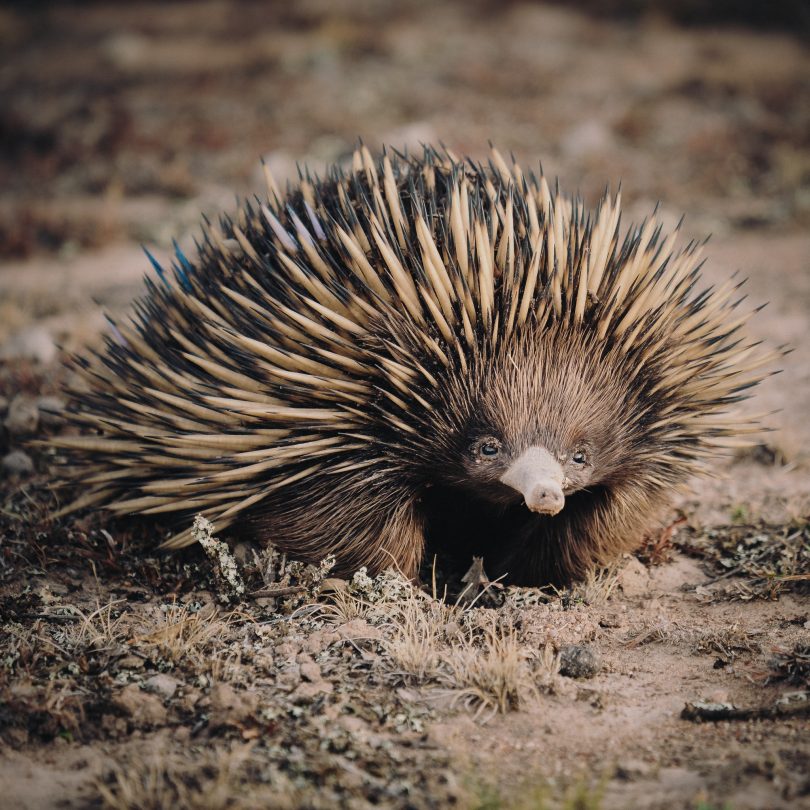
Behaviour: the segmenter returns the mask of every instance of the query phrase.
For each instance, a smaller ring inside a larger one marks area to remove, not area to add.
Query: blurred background
[[[443,142],[457,152],[485,158],[490,140],[525,165],[538,165],[592,203],[607,185],[623,188],[626,221],[643,218],[660,199],[667,222],[686,214],[686,237],[711,234],[709,279],[740,269],[749,276],[752,300],[773,303],[754,328],[771,342],[803,343],[810,309],[810,69],[808,1],[723,2],[614,0],[568,3],[400,0],[302,0],[298,2],[205,1],[197,2],[36,2],[5,4],[0,11],[0,394],[7,404],[19,389],[50,394],[58,388],[57,344],[69,350],[95,339],[105,329],[102,308],[118,314],[137,293],[147,265],[139,243],[165,257],[173,238],[190,246],[202,213],[212,217],[235,206],[237,197],[263,191],[258,161],[263,156],[280,180],[294,180],[298,161],[316,170],[347,159],[358,137],[375,150],[382,144],[418,150],[420,142]],[[775,383],[765,390],[764,404],[783,410],[778,418],[785,455],[803,453],[810,396],[806,353],[796,352],[787,362],[792,392]]]
[[[660,199],[701,219],[703,229],[807,225],[810,220],[810,62],[806,48],[808,3],[797,0],[772,3],[616,0],[551,4],[489,0],[304,0],[300,2],[30,2],[7,5],[0,13],[0,97],[0,258],[16,258],[48,253],[62,256],[122,239],[161,243],[197,222],[200,209],[216,210],[256,187],[259,156],[265,156],[279,175],[294,177],[296,160],[317,168],[346,158],[359,136],[373,148],[387,142],[400,147],[441,140],[460,152],[482,155],[489,139],[524,162],[543,161],[547,171],[590,197],[621,178],[632,199],[644,204]]]

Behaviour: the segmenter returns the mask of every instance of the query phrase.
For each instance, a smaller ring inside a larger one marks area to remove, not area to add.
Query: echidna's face
[[[581,442],[566,448],[547,447],[548,442],[531,444],[518,452],[502,439],[495,436],[483,436],[470,443],[464,465],[470,487],[486,500],[508,504],[521,498],[528,509],[538,514],[555,515],[563,509],[566,496],[586,487],[591,480],[594,469],[593,460],[587,446]]]
[[[463,395],[468,414],[457,426],[443,484],[460,489],[480,502],[507,507],[523,504],[533,514],[553,516],[563,512],[569,495],[614,486],[629,474],[628,451],[630,431],[623,417],[630,407],[620,374],[612,374],[603,357],[599,368],[592,367],[594,353],[574,335],[552,332],[535,341],[529,337],[506,355],[489,360],[480,375],[471,375],[463,394],[458,391],[455,402]],[[580,508],[588,500],[579,498]]]

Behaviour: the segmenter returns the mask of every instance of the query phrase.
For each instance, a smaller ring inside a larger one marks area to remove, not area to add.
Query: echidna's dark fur
[[[335,169],[325,181],[303,178],[300,187],[284,197],[268,174],[268,200],[247,203],[234,219],[208,226],[194,262],[179,253],[171,279],[160,269],[131,324],[116,326],[103,354],[79,363],[87,389],[74,392],[75,420],[93,433],[61,439],[85,493],[73,506],[100,505],[118,514],[174,514],[184,528],[165,544],[174,548],[190,543],[190,517],[201,512],[221,531],[259,537],[300,558],[315,560],[334,552],[341,570],[395,566],[414,576],[428,538],[467,554],[484,554],[486,569],[525,584],[567,580],[635,545],[657,513],[706,459],[756,425],[731,413],[771,358],[758,352],[741,334],[747,315],[738,311],[737,282],[698,292],[698,244],[675,250],[675,234],[664,236],[654,217],[620,236],[618,199],[605,198],[595,213],[550,191],[545,181],[494,154],[488,167],[459,162],[448,153],[427,149],[421,159],[385,157],[376,163],[363,147],[348,174]],[[500,482],[510,464],[530,447],[540,447],[558,462],[566,506],[557,515],[528,511],[519,492]]]

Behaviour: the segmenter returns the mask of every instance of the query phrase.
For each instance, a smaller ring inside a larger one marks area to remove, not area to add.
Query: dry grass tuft
[[[713,594],[746,601],[753,599],[776,599],[783,592],[806,594],[810,588],[810,523],[803,519],[795,523],[776,525],[765,524],[720,526],[700,532],[687,527],[676,535],[676,545],[684,552],[701,559],[705,570],[712,578],[710,585],[715,585]]]
[[[514,629],[500,629],[493,618],[480,635],[467,632],[456,645],[447,649],[442,661],[440,679],[452,692],[452,702],[473,710],[476,717],[518,710],[538,698],[539,692],[535,673],[530,663],[533,657],[531,651],[521,644]],[[552,665],[543,660],[544,667],[550,672]]]
[[[126,600],[112,600],[103,606],[98,606],[94,612],[86,614],[78,607],[72,606],[72,611],[79,616],[79,621],[64,626],[53,632],[54,639],[60,647],[71,652],[108,649],[125,642],[129,636],[131,617],[125,612],[121,612],[118,606]]]
[[[426,604],[411,597],[403,603],[396,616],[386,628],[388,632],[383,641],[383,649],[397,672],[419,682],[438,677],[441,651],[445,645],[441,644],[442,629],[451,610],[442,603],[434,602]]]
[[[297,792],[286,777],[278,774],[275,788],[245,778],[249,767],[252,744],[227,750],[222,749],[206,754],[197,764],[160,751],[147,758],[131,760],[123,765],[113,762],[102,780],[97,780],[95,786],[104,810],[163,810],[170,807],[174,810],[247,810],[259,807],[273,807],[282,810],[299,806],[296,797]],[[246,784],[250,785],[247,796]]]
[[[810,645],[798,643],[789,651],[778,651],[769,663],[771,671],[767,683],[783,683],[803,689],[810,689]]]
[[[604,607],[610,599],[617,587],[620,568],[620,563],[608,567],[589,571],[585,580],[577,584],[572,588],[571,597],[575,600],[579,599],[587,605],[596,608]]]
[[[162,607],[157,624],[153,629],[134,638],[130,641],[132,645],[152,652],[175,665],[187,660],[195,668],[207,669],[209,648],[225,638],[231,625],[246,617],[234,611],[223,616],[213,607],[193,612],[188,606],[171,603]]]
[[[540,655],[522,641],[513,626],[502,627],[495,612],[482,608],[463,608],[427,598],[413,588],[410,594],[404,596],[398,592],[398,601],[388,604],[381,643],[385,665],[394,674],[410,683],[431,688],[433,697],[470,710],[479,718],[520,709],[538,698],[541,686],[546,686],[558,669],[552,647],[546,645]],[[374,619],[374,610],[368,610],[365,617]]]

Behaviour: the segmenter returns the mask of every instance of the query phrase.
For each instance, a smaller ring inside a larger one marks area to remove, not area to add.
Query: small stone
[[[442,629],[445,637],[449,642],[462,636],[463,632],[461,627],[458,622],[451,620],[444,625]]]
[[[41,396],[36,400],[36,404],[39,414],[39,420],[42,425],[46,427],[59,427],[65,423],[64,410],[65,412],[65,402],[61,398],[54,396]]]
[[[640,596],[646,594],[649,590],[650,578],[648,569],[635,557],[630,557],[619,573],[617,579],[617,583],[627,597]]]
[[[621,628],[623,625],[623,618],[619,612],[606,612],[599,620],[599,626],[603,628]]]
[[[276,680],[277,684],[282,688],[293,689],[300,683],[302,678],[299,664],[290,664],[285,666],[278,672]]]
[[[308,662],[300,664],[300,673],[303,679],[313,683],[322,680],[321,668],[316,662]]]
[[[336,628],[336,631],[341,638],[348,641],[369,640],[376,640],[380,638],[380,631],[361,618],[356,618],[342,624]]]
[[[24,452],[19,450],[15,450],[5,455],[0,462],[0,466],[7,475],[20,476],[29,475],[34,472],[34,466],[30,456]]]
[[[252,718],[257,711],[259,702],[257,693],[242,691],[237,691],[226,683],[218,683],[211,690],[209,695],[210,705],[210,723],[212,728],[227,726],[237,726]]]
[[[349,590],[348,583],[345,579],[331,577],[323,580],[319,589],[321,593],[344,593]]]
[[[589,645],[583,644],[574,644],[563,647],[560,651],[560,674],[571,678],[591,678],[600,671],[602,664],[600,655]]]
[[[138,656],[128,655],[118,660],[117,664],[118,670],[127,669],[144,669],[144,660]]]
[[[39,422],[39,410],[34,399],[24,395],[17,395],[10,403],[4,424],[11,436],[29,435],[35,433]]]
[[[650,769],[648,765],[641,760],[632,759],[628,759],[617,764],[615,774],[616,778],[625,781],[633,781],[643,777],[648,774]]]
[[[165,673],[161,673],[148,678],[144,683],[144,688],[148,691],[156,694],[165,699],[169,699],[173,697],[178,687],[183,685],[181,681]]]
[[[9,399],[4,396],[0,396],[0,416],[4,416],[8,410],[9,404]]]
[[[133,719],[140,726],[146,726],[157,727],[165,724],[167,717],[167,712],[160,699],[156,696],[143,691],[135,684],[130,684],[122,689],[112,700],[113,705],[122,712]]]
[[[316,682],[302,682],[289,697],[296,703],[306,703],[311,702],[321,695],[331,693],[334,687],[331,682],[325,680],[321,680]]]
[[[304,649],[311,654],[317,654],[339,640],[338,634],[331,630],[326,629],[322,630],[316,630],[307,637],[304,642]]]
[[[44,328],[40,326],[32,326],[11,336],[0,349],[0,360],[32,360],[38,363],[45,364],[52,362],[55,358],[58,350],[50,333]]]

